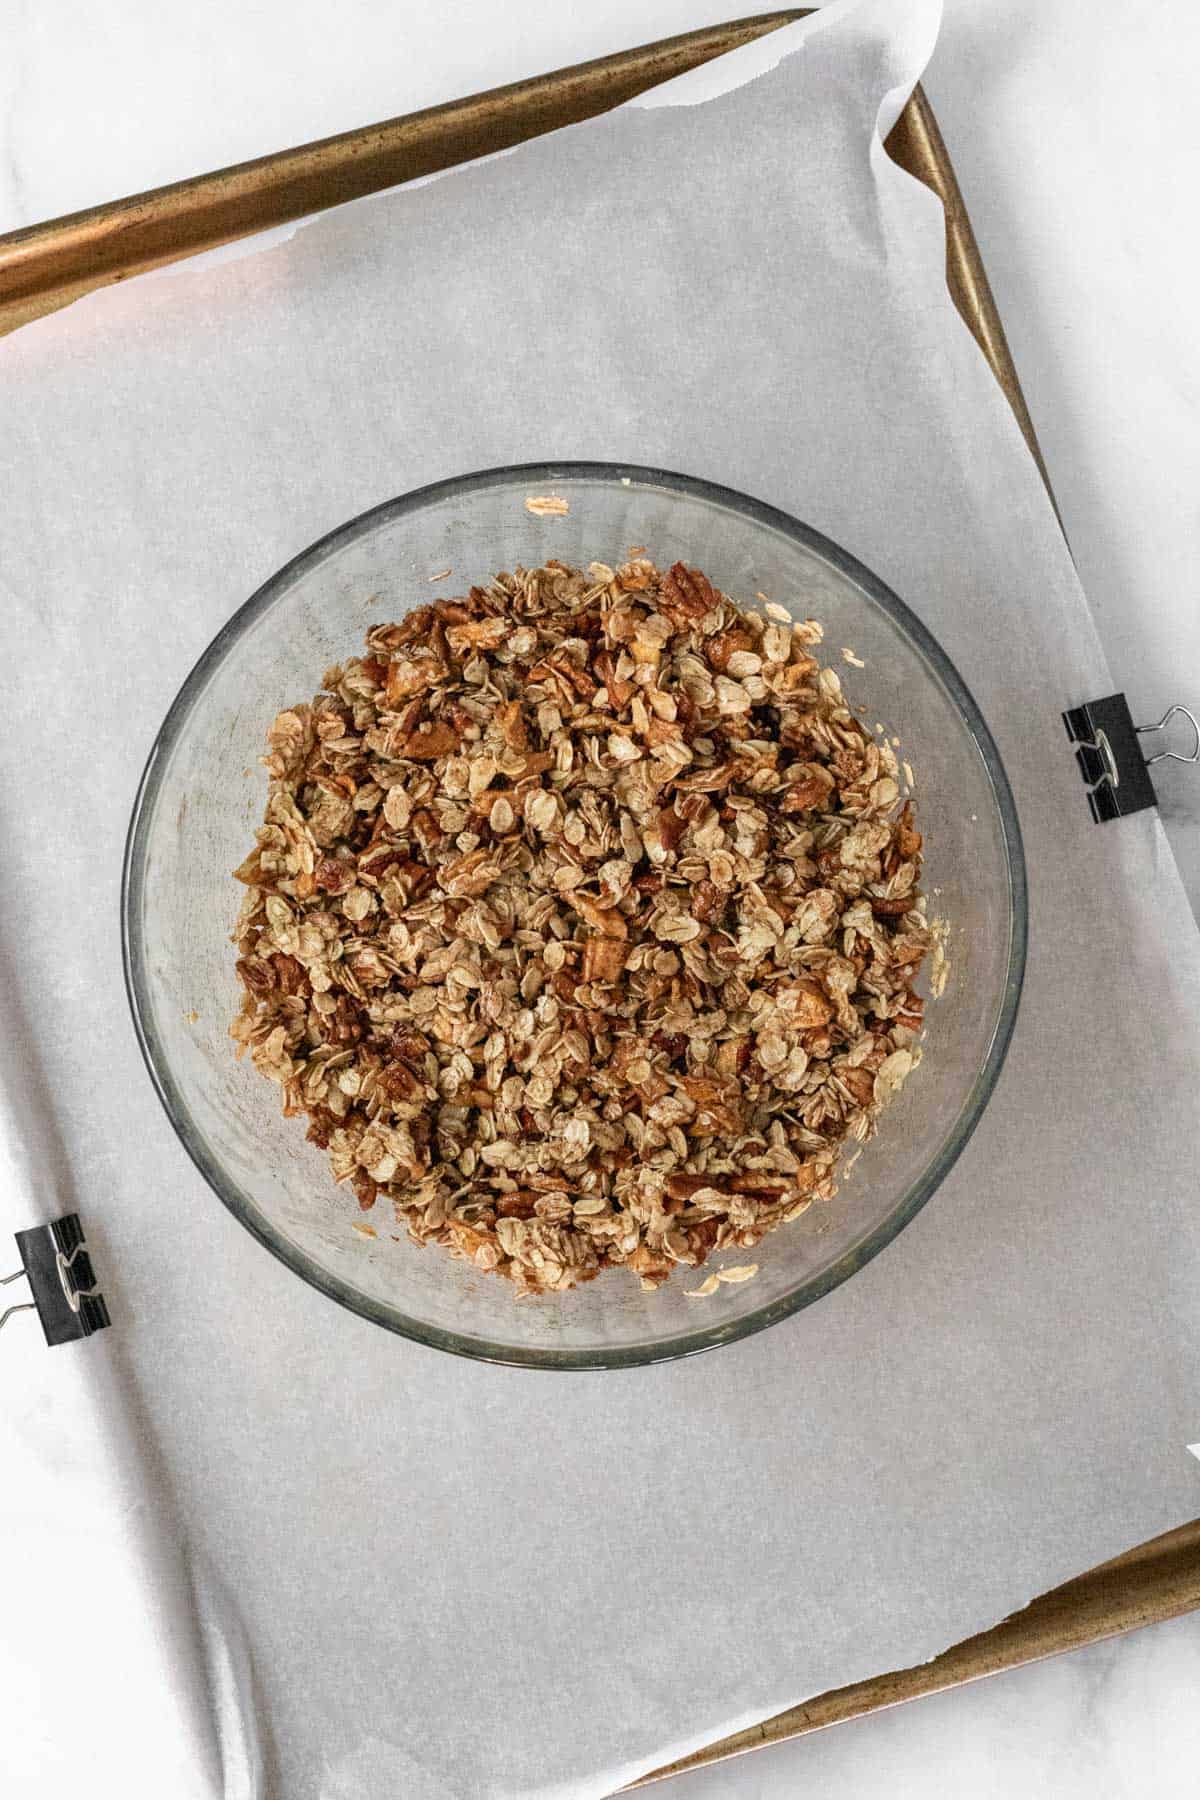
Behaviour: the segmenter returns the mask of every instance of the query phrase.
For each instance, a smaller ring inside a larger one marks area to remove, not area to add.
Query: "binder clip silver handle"
[[[11,1305],[0,1314],[0,1330],[13,1315],[25,1311],[36,1310],[36,1303],[32,1300],[24,1302],[19,1302]],[[22,1279],[27,1279],[27,1270],[23,1267],[13,1273],[0,1278],[0,1286],[5,1286]]]
[[[1139,736],[1163,731],[1176,715],[1186,720],[1191,728],[1193,736],[1193,746],[1190,753],[1186,754],[1167,748],[1145,759],[1147,767],[1165,760],[1172,760],[1191,765],[1200,763],[1200,723],[1192,711],[1181,704],[1174,704],[1168,708],[1160,720],[1153,724],[1134,728]]]

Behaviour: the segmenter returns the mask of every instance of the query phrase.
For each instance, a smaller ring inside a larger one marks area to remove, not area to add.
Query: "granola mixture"
[[[268,732],[269,799],[256,847],[235,874],[247,889],[236,932],[243,1003],[231,1033],[308,1129],[364,1212],[393,1215],[413,1239],[511,1278],[521,1292],[561,1290],[623,1264],[650,1287],[722,1250],[743,1250],[833,1192],[842,1143],[869,1137],[883,1108],[918,1060],[923,1006],[912,984],[935,938],[918,890],[922,840],[900,790],[895,754],[848,709],[837,674],[811,655],[822,630],[775,607],[745,612],[682,562],[663,572],[641,555],[619,567],[522,569],[369,630],[365,655],[328,670],[316,699],[281,712]]]

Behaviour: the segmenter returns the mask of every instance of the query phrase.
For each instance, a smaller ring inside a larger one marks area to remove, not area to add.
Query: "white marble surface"
[[[1153,718],[1170,699],[1200,700],[1200,347],[1192,318],[1200,264],[1189,170],[1194,162],[1193,84],[1200,61],[1200,11],[1134,0],[1097,7],[1094,0],[948,0],[944,32],[927,83],[964,188],[1078,562],[1111,662],[1139,717]],[[732,15],[730,0],[610,0],[570,10],[541,0],[343,0],[337,9],[316,0],[214,0],[200,13],[173,0],[124,0],[118,9],[12,0],[0,21],[0,230],[532,73]],[[1061,1800],[1183,1800],[1200,1790],[1200,1615],[675,1781],[660,1791],[688,1800],[790,1796],[923,1797],[935,1786],[968,1800],[1046,1792]],[[1165,816],[1195,905],[1200,906],[1200,773],[1170,766],[1159,782]]]

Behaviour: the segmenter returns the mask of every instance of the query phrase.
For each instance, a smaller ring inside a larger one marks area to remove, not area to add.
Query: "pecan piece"
[[[458,746],[458,739],[452,727],[448,723],[427,721],[422,723],[403,740],[399,754],[404,760],[420,762],[433,762],[453,753]]]
[[[276,976],[271,960],[245,957],[237,960],[235,967],[239,979],[247,990],[255,996],[262,996],[276,988]]]
[[[612,937],[591,938],[585,943],[581,967],[581,979],[583,983],[611,983],[617,980],[624,969],[627,953],[625,944]]]
[[[314,871],[314,880],[316,888],[321,891],[333,895],[338,895],[347,891],[356,882],[356,873],[353,865],[335,856],[324,856],[318,862]]]
[[[446,835],[431,811],[427,808],[419,808],[413,816],[411,823],[411,830],[424,855],[430,856],[444,840]]]
[[[912,907],[914,903],[913,895],[908,895],[890,898],[874,896],[870,896],[870,907],[877,918],[902,918]]]
[[[503,1195],[497,1202],[495,1209],[498,1217],[528,1220],[534,1216],[539,1195],[533,1191],[519,1190],[517,1193]]]
[[[396,1060],[380,1070],[376,1078],[379,1089],[392,1101],[403,1103],[413,1103],[421,1099],[425,1092],[424,1084],[404,1061]]]
[[[671,1259],[664,1254],[653,1251],[648,1243],[642,1242],[627,1260],[627,1266],[644,1279],[659,1283],[668,1279],[672,1272],[674,1265]]]
[[[632,682],[619,678],[616,672],[616,664],[610,652],[606,650],[595,656],[593,667],[597,680],[597,684],[605,687],[612,705],[618,711],[622,711],[628,704],[635,690]]]
[[[689,568],[679,560],[672,566],[662,581],[658,603],[660,611],[677,626],[683,626],[697,621],[708,613],[717,603],[717,595],[710,581],[701,571]]]
[[[895,1022],[915,1032],[921,1029],[924,1017],[924,1001],[910,989],[905,994],[903,1007],[895,1016]]]
[[[922,834],[916,830],[913,824],[913,812],[912,801],[907,801],[897,821],[895,844],[901,857],[906,860],[913,860],[920,854],[923,842]]]
[[[322,1150],[328,1150],[332,1133],[337,1129],[338,1121],[334,1114],[323,1106],[309,1106],[309,1123],[306,1133],[306,1139]]]
[[[581,896],[576,895],[572,903],[586,923],[605,938],[623,940],[627,938],[628,932],[626,921],[620,912],[613,908],[601,907]]]
[[[704,878],[697,883],[692,895],[691,906],[692,915],[706,924],[718,922],[725,910],[728,895],[716,886],[711,880]]]
[[[779,998],[786,1001],[790,1008],[795,1027],[802,1032],[821,1029],[833,1018],[835,1010],[833,1003],[815,980],[804,978],[779,993]]]
[[[353,1176],[350,1184],[357,1197],[360,1210],[369,1210],[375,1205],[380,1187],[365,1170],[359,1170]]]
[[[342,993],[338,997],[333,1014],[317,1015],[322,1019],[327,1042],[341,1048],[350,1047],[360,1042],[365,1034],[368,1022],[364,1011],[352,997]]]
[[[738,628],[728,628],[707,639],[705,643],[705,656],[711,668],[720,674],[727,671],[730,658],[738,652],[754,652],[757,643],[748,631]]]
[[[797,778],[788,782],[781,803],[781,809],[784,813],[791,814],[823,807],[832,795],[836,784],[833,776],[826,767],[815,763],[798,765],[801,772]],[[789,777],[797,766],[793,764],[793,770],[788,771]]]
[[[506,747],[512,750],[524,751],[528,749],[528,733],[520,700],[515,699],[497,708],[495,718]]]
[[[453,653],[460,656],[478,650],[496,649],[503,643],[511,628],[502,617],[486,617],[446,626],[446,639]]]
[[[397,1025],[393,1031],[390,1041],[390,1050],[393,1057],[405,1062],[418,1071],[422,1068],[426,1056],[431,1048],[429,1040],[419,1031],[408,1025]]]
[[[385,696],[386,705],[390,708],[398,707],[425,689],[435,686],[446,672],[439,658],[429,653],[418,653],[413,655],[397,657],[388,667]]]
[[[838,1078],[851,1094],[858,1106],[863,1107],[870,1104],[874,1096],[874,1074],[864,1067],[844,1067],[837,1070]]]
[[[293,996],[308,992],[310,986],[307,970],[295,957],[279,952],[272,954],[271,961],[275,970],[277,988],[286,995]]]
[[[721,1191],[728,1181],[726,1177],[713,1175],[679,1172],[668,1177],[665,1186],[665,1192],[672,1201],[689,1202],[697,1192],[706,1189]]]

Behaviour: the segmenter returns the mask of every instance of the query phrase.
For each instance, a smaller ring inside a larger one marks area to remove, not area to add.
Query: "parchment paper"
[[[12,1228],[81,1205],[117,1325],[70,1351],[17,1351],[3,1477],[7,1669],[27,1709],[9,1792],[48,1794],[76,1752],[61,1696],[88,1710],[95,1789],[344,1800],[603,1795],[644,1769],[826,1688],[929,1657],[1073,1574],[1200,1511],[1196,1212],[1199,956],[1190,916],[1156,816],[1093,827],[1059,721],[1061,707],[1110,690],[1096,636],[1040,482],[997,388],[945,295],[938,205],[888,162],[879,143],[930,51],[938,9],[919,0],[855,0],[790,33],[794,53],[747,85],[701,103],[627,110],[436,182],[339,210],[262,253],[105,292],[0,344],[4,729],[0,734],[3,952],[10,985],[5,1209]],[[876,569],[923,617],[967,678],[997,736],[1018,800],[1032,879],[1032,950],[1024,1007],[1005,1076],[970,1147],[940,1193],[883,1256],[798,1319],[704,1359],[639,1372],[561,1377],[475,1366],[392,1338],[304,1288],[226,1215],[179,1149],[142,1072],[122,996],[116,921],[121,838],[148,743],[186,671],[222,621],[278,564],[338,522],[395,493],[458,470],[545,457],[613,458],[688,470],[758,495],[812,522]],[[90,1561],[106,1571],[105,1642],[45,1622],[90,1620],[77,1581]]]

